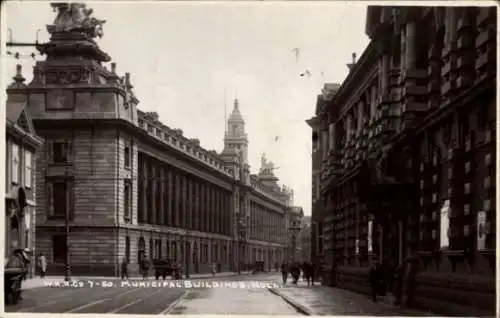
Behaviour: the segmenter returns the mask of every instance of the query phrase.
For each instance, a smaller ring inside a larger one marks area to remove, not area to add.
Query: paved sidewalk
[[[60,282],[64,281],[64,276],[47,276],[43,279],[38,276],[23,281],[22,285],[22,289],[25,290],[36,288],[45,287],[47,286],[48,282]],[[78,281],[97,280],[116,280],[121,278],[115,277],[107,277],[85,276],[75,276],[71,278]],[[191,274],[189,279],[193,279],[212,278],[212,273],[206,274]],[[223,272],[216,274],[215,278],[229,277],[233,276],[237,276],[238,274],[234,272]],[[134,279],[143,280],[142,276],[138,276],[134,277],[130,277],[129,279]],[[241,272],[240,276],[241,275],[247,275],[251,272]],[[155,280],[155,276],[149,276],[148,279],[151,280]]]
[[[168,310],[165,314],[174,315],[236,315],[297,315],[298,312],[296,308],[271,293],[265,288],[241,288],[221,287],[223,288],[194,289],[188,290],[182,299]]]
[[[282,297],[285,301],[294,306],[299,310],[306,315],[357,315],[362,316],[366,315],[373,316],[435,316],[434,314],[422,311],[402,308],[389,303],[383,299],[374,303],[367,296],[342,289],[316,285],[308,288],[306,282],[299,282],[298,286],[288,283],[286,288],[270,289],[271,292]]]

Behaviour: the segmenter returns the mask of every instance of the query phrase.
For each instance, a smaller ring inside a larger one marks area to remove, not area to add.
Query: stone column
[[[371,87],[371,91],[370,98],[371,96],[370,109],[370,118],[374,118],[376,114],[377,110],[377,94],[378,94],[376,85]],[[389,73],[388,66],[388,62],[386,61],[387,62],[382,62],[382,68],[387,68],[386,70],[382,70],[382,75],[385,77],[381,79],[382,88],[381,86],[381,94],[387,94],[388,92],[388,71]]]
[[[209,227],[209,215],[210,205],[209,188],[209,184],[207,183],[205,183],[204,188],[204,200],[205,204],[204,209],[204,214],[203,223],[204,221],[205,232],[209,232],[210,228]]]
[[[146,223],[147,221],[147,214],[148,206],[147,193],[148,171],[147,167],[148,168],[146,160],[145,159],[142,163],[142,170],[143,172],[141,185],[142,189],[142,198],[140,198],[142,201],[142,210],[138,211],[141,215],[142,223]]]
[[[346,124],[346,143],[350,142],[352,134],[353,128],[353,122],[352,124],[353,119],[351,114],[350,113],[347,115]]]
[[[212,195],[212,191],[211,184],[208,184],[207,187],[207,213],[206,217],[207,227],[207,231],[211,233],[212,231],[212,222],[211,224],[212,218],[212,204],[213,200]]]
[[[363,129],[364,110],[364,101],[362,100],[360,100],[357,105],[357,120],[356,135],[357,137],[361,136]]]
[[[203,193],[203,188],[204,186],[203,181],[199,180],[197,188],[198,194],[198,212],[196,213],[197,217],[198,227],[198,231],[203,232],[205,231],[205,229],[203,221],[204,207],[205,201],[205,197]],[[202,251],[202,245],[200,245],[200,251]]]
[[[218,188],[216,191],[216,201],[215,208],[216,206],[215,213],[215,229],[216,233],[220,234],[220,211],[221,207],[220,202],[220,192]]]
[[[199,230],[199,209],[200,203],[199,205],[200,199],[199,188],[199,184],[198,180],[194,180],[194,203],[193,222],[194,220],[193,228],[197,230]]]
[[[227,214],[226,210],[227,210],[225,198],[225,190],[222,190],[220,194],[221,206],[220,216],[221,224],[221,233],[225,235],[227,235],[227,225],[228,221]]]
[[[400,61],[401,69],[405,68],[406,64],[406,52],[405,54],[406,48],[406,33],[404,28],[401,29],[400,40]]]
[[[329,124],[329,150],[331,151],[335,150],[335,122],[334,124],[333,122]]]
[[[406,70],[411,70],[416,68],[416,60],[417,54],[416,47],[417,43],[416,22],[413,20],[409,20],[406,25],[406,47],[405,56],[406,56],[405,60]]]
[[[212,186],[211,196],[212,196],[211,214],[210,215],[210,222],[212,225],[212,233],[216,233],[217,232],[215,228],[215,222],[217,210],[217,198],[216,191],[214,186]]]
[[[194,210],[195,200],[193,192],[193,181],[191,177],[188,177],[188,200],[187,198],[189,215],[188,222],[188,227],[189,229],[193,229],[194,221],[193,216],[194,218]]]
[[[322,140],[322,148],[323,158],[326,159],[328,152],[328,131],[325,129],[324,128],[321,132]]]
[[[226,230],[227,226],[226,209],[225,194],[225,190],[222,190],[220,193],[220,198],[221,206],[219,214],[220,224],[221,228],[220,230],[221,234],[227,234]]]
[[[180,222],[180,207],[181,199],[180,201],[181,196],[180,187],[181,189],[180,180],[180,176],[178,172],[176,170],[175,175],[175,189],[174,187],[175,192],[174,196],[175,196],[174,206],[175,220],[175,227],[180,227],[181,223]]]
[[[185,175],[182,175],[181,178],[181,228],[186,228],[187,222],[187,180]]]
[[[157,202],[157,193],[158,195],[156,180],[155,182],[156,176],[156,166],[154,162],[150,163],[151,170],[151,174],[149,180],[149,185],[151,192],[151,198],[149,198],[150,202],[151,212],[150,210],[148,214],[149,216],[148,223],[151,224],[156,224]]]
[[[271,229],[272,231],[271,222],[271,217],[270,212],[268,209],[266,212],[267,224],[266,223],[267,240],[270,241],[271,239]]]
[[[457,8],[451,7],[444,9],[446,10],[445,17],[445,30],[444,41],[445,51],[452,49],[454,45],[454,42],[457,37],[457,16],[456,11],[457,13]]]
[[[160,192],[159,190],[160,196],[160,205],[158,209],[159,211],[159,224],[164,225],[165,225],[166,214],[165,203],[165,170],[163,166],[160,169],[160,178],[161,179],[156,182],[160,182]]]
[[[166,201],[167,209],[167,222],[168,226],[172,226],[174,225],[173,206],[173,202],[174,190],[173,192],[174,184],[172,171],[168,171],[167,174],[167,185],[168,183],[167,192],[167,203]]]

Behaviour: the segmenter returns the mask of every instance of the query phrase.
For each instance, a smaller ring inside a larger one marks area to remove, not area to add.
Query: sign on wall
[[[443,203],[440,213],[440,248],[443,249],[449,248],[449,242],[450,222],[450,212],[451,214],[450,201],[446,199]]]
[[[484,211],[478,211],[477,214],[477,249],[478,251],[482,251],[486,249],[487,226],[486,221],[486,212]]]
[[[372,236],[373,232],[373,220],[370,219],[368,222],[368,229],[367,240],[367,244],[368,252],[371,253],[373,252]]]

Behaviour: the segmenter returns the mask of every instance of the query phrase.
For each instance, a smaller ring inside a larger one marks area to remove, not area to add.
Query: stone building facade
[[[37,130],[47,141],[37,160],[37,249],[47,254],[49,274],[61,274],[69,257],[72,275],[117,275],[123,258],[128,260],[130,275],[136,275],[140,259],[168,258],[183,264],[185,274],[210,272],[212,264],[218,264],[220,271],[237,270],[259,258],[253,252],[263,256],[270,263],[282,261],[284,244],[280,232],[285,226],[285,214],[291,192],[278,185],[270,167],[264,166],[260,175],[252,176],[246,159],[248,143],[237,101],[228,124],[224,150],[221,154],[201,148],[199,140],[187,138],[180,129],[173,129],[160,122],[157,114],[140,111],[129,73],[119,77],[114,62],[109,69],[103,65],[112,59],[99,48],[94,38],[102,33],[102,21],[95,19],[79,20],[70,13],[86,8],[78,4],[57,3],[52,5],[59,11],[54,24],[49,26],[50,41],[36,48],[48,58],[35,64],[33,80],[27,86],[17,89],[16,95],[27,104]]]
[[[43,145],[44,141],[37,135],[25,101],[15,92],[26,87],[20,65],[17,65],[17,75],[13,78],[14,82],[7,88],[8,98],[6,102],[6,115],[5,176],[5,248],[4,253],[6,258],[15,248],[28,248],[33,252],[32,256],[36,255],[36,220],[35,216],[36,202],[36,172],[35,165],[37,153]],[[30,275],[34,274],[34,257],[30,269]]]
[[[333,264],[332,254],[325,255],[325,244],[331,243],[332,227],[326,233],[331,237],[325,241],[325,233],[324,226],[325,222],[331,222],[333,216],[326,214],[322,197],[321,188],[321,177],[323,162],[327,162],[328,154],[328,145],[324,144],[327,140],[322,137],[322,128],[327,126],[324,116],[318,116],[326,103],[331,102],[341,84],[331,83],[325,83],[321,94],[317,96],[316,111],[315,109],[316,116],[306,121],[312,129],[312,190],[311,192],[312,196],[311,200],[312,204],[311,211],[311,262],[318,267],[324,267],[326,263]],[[331,271],[327,271],[323,275],[329,280]],[[326,259],[327,255],[330,259]]]
[[[437,313],[456,315],[493,315],[495,311],[496,202],[495,197],[496,172],[495,168],[496,116],[496,8],[492,7],[368,7],[366,31],[371,41],[357,62],[350,65],[350,73],[330,101],[325,98],[318,99],[316,117],[310,120],[314,129],[313,141],[323,154],[320,197],[325,238],[324,251],[330,284],[368,293],[367,276],[370,264],[375,260],[383,264],[403,267],[403,305],[427,307]],[[334,235],[327,239],[327,231]]]

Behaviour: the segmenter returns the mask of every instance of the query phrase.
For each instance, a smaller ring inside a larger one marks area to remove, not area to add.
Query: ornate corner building
[[[316,116],[307,121],[313,129],[313,222],[312,257],[315,262],[324,264],[326,283],[362,292],[369,292],[367,276],[371,264],[374,260],[394,268],[403,267],[402,304],[422,307],[452,315],[493,315],[495,308],[496,203],[495,198],[496,170],[496,50],[497,17],[496,7],[393,7],[369,6],[367,13],[366,32],[371,42],[358,60],[349,65],[350,72],[342,85],[328,84],[316,102]]]
[[[36,63],[31,83],[8,89],[9,97],[27,105],[37,131],[45,140],[45,147],[36,155],[37,249],[48,257],[48,274],[61,274],[68,264],[73,275],[118,275],[120,264],[124,258],[129,260],[131,274],[136,273],[141,259],[168,258],[182,263],[186,273],[209,273],[214,263],[220,271],[237,271],[257,260],[264,260],[268,268],[283,260],[286,241],[285,217],[293,193],[287,188],[278,186],[272,164],[264,160],[259,175],[251,175],[247,157],[248,141],[237,99],[227,125],[224,150],[221,154],[201,148],[199,140],[185,137],[181,129],[173,129],[160,122],[158,114],[139,110],[130,75],[118,76],[114,62],[109,69],[102,65],[112,59],[99,48],[94,38],[101,35],[104,21],[88,17],[92,11],[79,4],[56,3],[52,5],[59,11],[54,24],[47,27],[51,36],[50,41],[36,47],[47,59]]]

